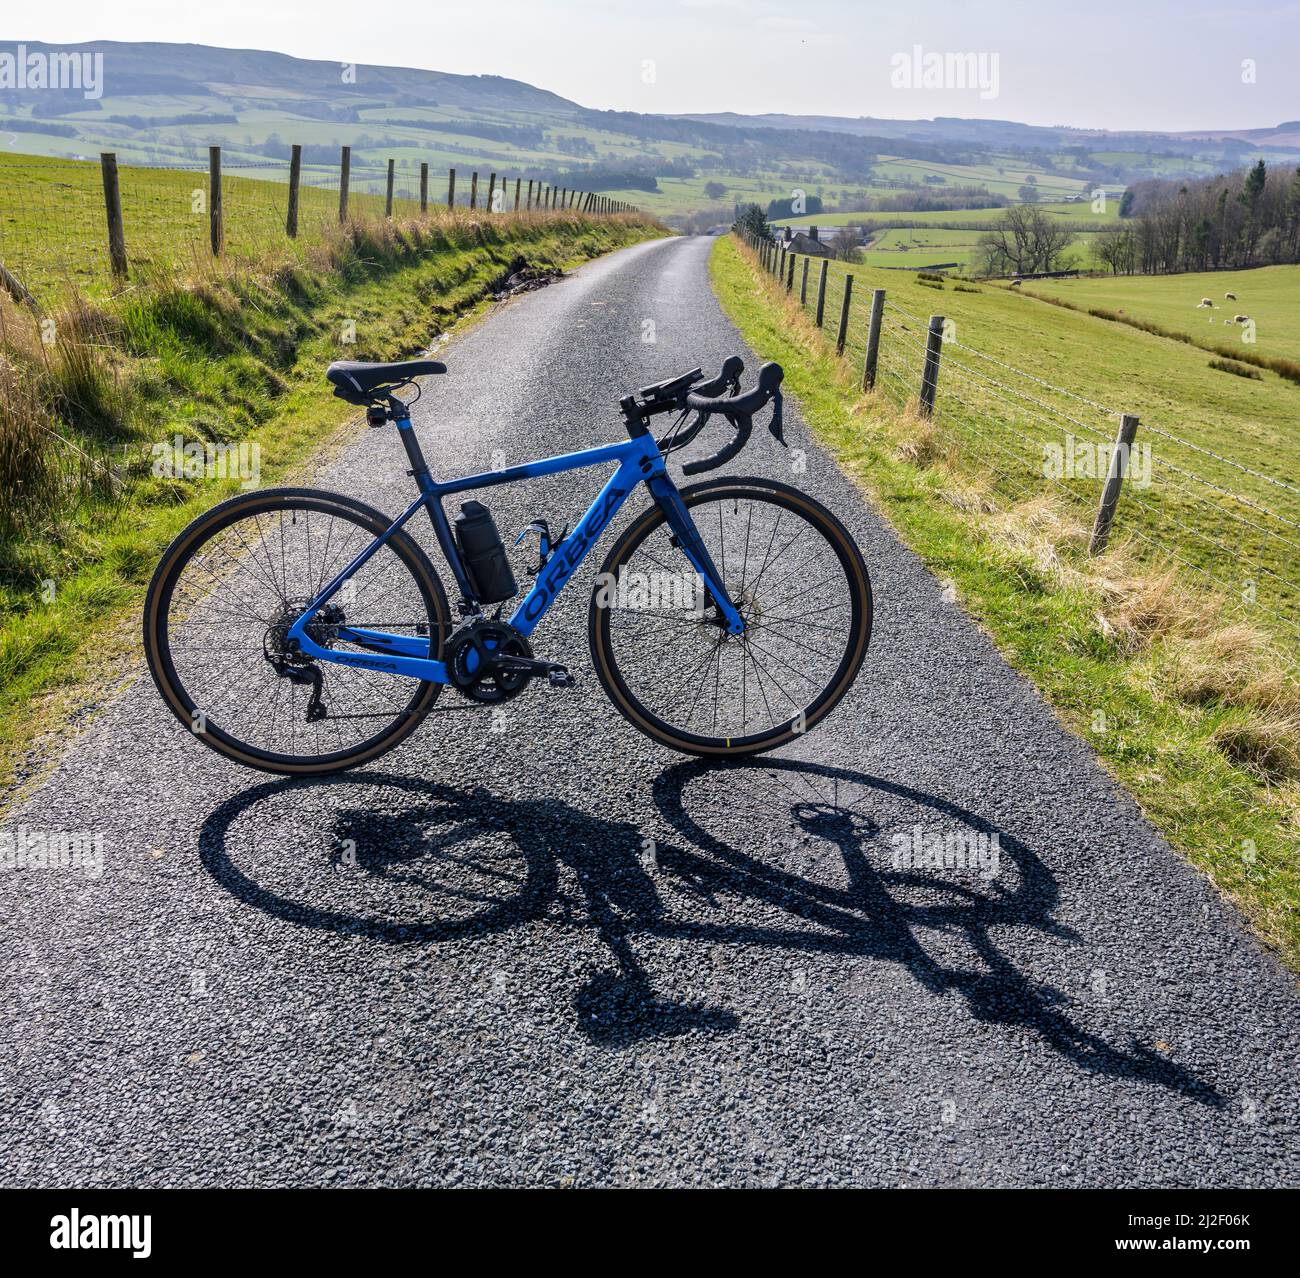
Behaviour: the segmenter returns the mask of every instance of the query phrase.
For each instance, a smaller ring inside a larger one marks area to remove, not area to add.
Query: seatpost
[[[430,480],[429,472],[418,439],[411,423],[409,406],[394,395],[389,395],[387,415],[398,427],[400,436],[411,468],[409,473],[415,478],[421,491],[426,491]]]

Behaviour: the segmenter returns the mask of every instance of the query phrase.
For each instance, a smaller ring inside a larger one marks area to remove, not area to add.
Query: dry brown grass
[[[954,469],[938,490],[940,498],[963,513],[979,515],[990,514],[998,508],[992,489],[992,480],[984,473],[964,474]]]
[[[1300,711],[1277,706],[1272,708],[1242,708],[1234,711],[1217,725],[1211,734],[1210,741],[1234,763],[1267,782],[1280,782],[1300,777]]]
[[[1300,712],[1300,687],[1289,675],[1273,641],[1265,633],[1250,625],[1235,623],[1217,628],[1202,637],[1170,642],[1162,655],[1162,673],[1166,685],[1181,699],[1192,704],[1222,703],[1263,708],[1281,707]]]

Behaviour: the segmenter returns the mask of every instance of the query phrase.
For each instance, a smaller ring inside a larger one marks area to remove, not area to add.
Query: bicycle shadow
[[[1051,917],[1060,893],[1048,867],[1033,850],[958,805],[868,774],[793,760],[768,760],[720,768],[696,761],[672,764],[656,779],[652,796],[661,819],[677,838],[653,845],[635,824],[597,818],[557,799],[502,797],[480,786],[468,789],[375,771],[309,781],[271,780],[233,796],[207,817],[198,839],[202,865],[225,890],[254,907],[295,924],[397,944],[432,944],[498,935],[537,921],[595,930],[613,966],[589,973],[571,997],[578,1027],[590,1040],[612,1048],[697,1032],[722,1034],[738,1030],[741,1020],[729,1009],[660,997],[634,947],[636,937],[882,960],[902,965],[930,994],[959,994],[974,1020],[1029,1030],[1085,1072],[1161,1085],[1215,1108],[1226,1103],[1217,1091],[1181,1066],[1134,1040],[1124,1049],[1076,1025],[1063,993],[1034,981],[1000,950],[992,936],[996,928],[1027,927],[1066,941],[1078,938]],[[369,804],[333,811],[329,836],[338,848],[354,850],[348,872],[377,887],[370,913],[359,910],[355,888],[340,906],[323,879],[313,897],[296,882],[297,896],[260,883],[234,862],[227,840],[237,819],[278,796],[339,785],[382,786],[399,797],[380,813]],[[987,882],[967,882],[882,864],[882,829],[871,809],[887,803],[997,837],[1008,871]],[[687,799],[693,782],[730,784],[743,774],[768,817],[834,853],[836,875],[802,874],[742,850],[705,826],[712,804]],[[919,933],[959,939],[971,959],[961,964],[935,957]],[[840,787],[857,791],[858,802],[844,802]],[[756,773],[771,781],[754,787]]]

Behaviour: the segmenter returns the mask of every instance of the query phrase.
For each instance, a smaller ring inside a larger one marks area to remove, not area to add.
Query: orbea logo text
[[[51,1218],[51,1249],[103,1249],[130,1250],[135,1258],[148,1258],[151,1254],[151,1216],[82,1214],[75,1208],[67,1215],[57,1215]]]
[[[49,53],[28,50],[26,44],[19,44],[15,52],[0,52],[0,90],[80,90],[86,100],[97,100],[103,96],[103,52],[67,51]]]

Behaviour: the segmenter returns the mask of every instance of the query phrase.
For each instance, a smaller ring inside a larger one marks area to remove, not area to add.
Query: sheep
[[[1233,319],[1233,324],[1243,324],[1249,322],[1249,317],[1246,315],[1236,315]]]
[[[1010,287],[1020,287],[1023,281],[1016,279],[1012,281]]]
[[[1211,299],[1207,298],[1202,298],[1197,308],[1213,308],[1213,303]]]
[[[1237,300],[1235,293],[1229,292],[1225,292],[1225,300]]]

